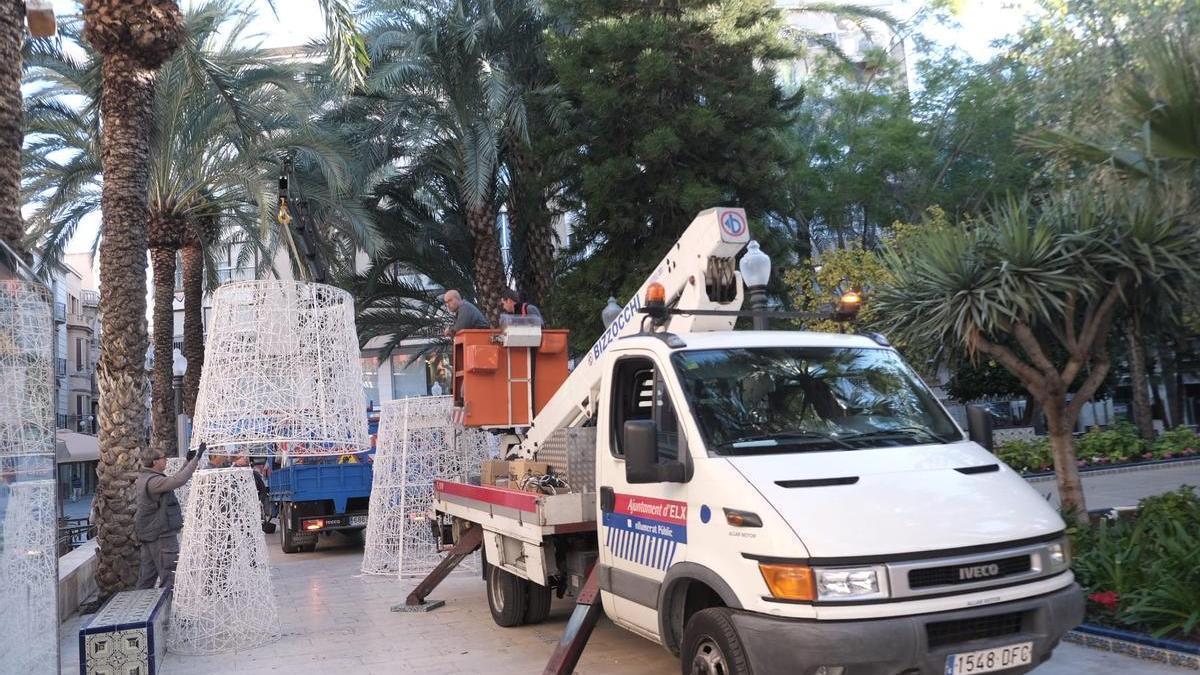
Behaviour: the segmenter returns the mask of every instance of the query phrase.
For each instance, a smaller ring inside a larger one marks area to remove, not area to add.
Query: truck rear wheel
[[[311,552],[315,550],[317,543],[317,536],[313,534],[302,534],[295,532],[291,529],[292,520],[291,515],[292,505],[285,502],[280,510],[280,539],[282,551],[286,554],[292,554],[302,552]]]
[[[526,585],[528,589],[528,597],[524,620],[524,624],[538,624],[544,622],[548,616],[551,608],[552,590],[549,586],[545,586],[526,580]]]
[[[723,607],[714,607],[699,611],[690,618],[685,628],[680,655],[682,675],[750,675],[751,671],[741,640],[730,617],[731,611]]]
[[[511,627],[524,624],[529,600],[528,581],[512,574],[496,566],[488,566],[487,591],[489,606],[495,623],[503,627]]]

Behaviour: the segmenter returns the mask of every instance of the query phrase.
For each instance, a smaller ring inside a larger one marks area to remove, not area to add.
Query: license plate
[[[1018,644],[964,653],[954,654],[947,657],[945,675],[969,675],[999,671],[1032,663],[1032,642]]]
[[[368,515],[356,515],[350,517],[350,526],[367,526]]]

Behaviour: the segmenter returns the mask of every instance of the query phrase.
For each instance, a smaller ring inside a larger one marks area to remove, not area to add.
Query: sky
[[[1034,0],[959,0],[959,10],[955,18],[959,27],[923,26],[924,33],[941,44],[956,46],[977,60],[985,60],[994,52],[990,45],[995,41],[1016,32],[1034,5]],[[257,16],[248,33],[265,48],[299,46],[324,36],[324,20],[316,0],[274,0],[274,10],[268,0],[243,0],[256,11]],[[68,252],[85,251],[92,247],[99,224],[98,213],[82,219],[75,236],[67,248]],[[923,0],[873,0],[861,4],[889,6],[898,19],[907,20],[924,5]],[[54,0],[56,14],[67,15],[76,12],[77,4],[72,0]],[[181,6],[187,7],[199,4],[203,0],[182,0]]]

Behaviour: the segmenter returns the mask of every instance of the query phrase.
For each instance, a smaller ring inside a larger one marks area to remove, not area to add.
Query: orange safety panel
[[[465,426],[501,428],[529,426],[531,420],[546,404],[568,376],[567,341],[569,332],[565,330],[543,330],[541,347],[535,348],[506,348],[493,340],[501,331],[484,329],[460,330],[454,337],[454,370],[453,393],[455,404],[460,409]]]

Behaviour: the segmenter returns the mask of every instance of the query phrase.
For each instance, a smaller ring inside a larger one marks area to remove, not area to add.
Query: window
[[[657,443],[660,461],[678,460],[680,453],[680,429],[677,415],[664,379],[660,375],[650,359],[638,357],[619,360],[614,371],[612,418],[613,449],[616,456],[624,456],[623,444],[623,431],[626,420],[654,420],[657,428]]]
[[[83,338],[75,338],[75,368],[76,372],[80,372],[86,370],[87,364],[87,353],[86,340]]]
[[[374,357],[364,357],[360,359],[362,371],[364,400],[364,404],[370,409],[375,408],[380,402],[378,387],[378,360]]]
[[[784,347],[773,348],[703,350],[676,352],[672,357],[683,390],[710,451],[724,455],[865,449],[956,442],[962,435],[926,387],[893,350]]]
[[[399,351],[391,355],[392,397],[396,399],[428,395],[429,391],[426,374],[425,361],[416,354],[416,350],[405,352]]]

